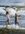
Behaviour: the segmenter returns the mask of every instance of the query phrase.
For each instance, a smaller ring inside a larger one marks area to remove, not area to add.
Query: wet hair
[[[8,12],[7,10],[6,15],[10,13]]]

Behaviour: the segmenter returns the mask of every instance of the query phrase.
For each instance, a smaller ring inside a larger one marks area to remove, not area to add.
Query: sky
[[[25,2],[25,0],[0,0],[0,3],[5,3],[3,2],[7,3],[11,3],[9,2],[16,3]]]
[[[4,4],[15,3],[25,3],[25,0],[0,0],[0,4]]]

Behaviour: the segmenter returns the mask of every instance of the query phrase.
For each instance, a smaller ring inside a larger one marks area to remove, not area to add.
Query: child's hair
[[[8,12],[7,10],[6,15],[10,13]]]

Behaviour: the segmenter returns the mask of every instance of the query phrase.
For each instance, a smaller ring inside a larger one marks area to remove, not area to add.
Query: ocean
[[[6,23],[6,16],[4,15],[0,15],[0,25],[5,25]]]

